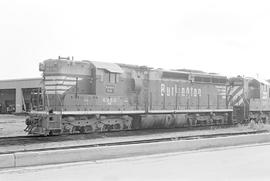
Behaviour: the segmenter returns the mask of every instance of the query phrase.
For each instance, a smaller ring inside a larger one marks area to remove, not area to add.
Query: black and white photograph
[[[265,0],[254,1],[250,0],[188,0],[47,0],[0,0],[0,181],[7,181],[130,181],[165,181],[169,180],[198,181],[263,181],[270,180],[270,10],[270,2]]]

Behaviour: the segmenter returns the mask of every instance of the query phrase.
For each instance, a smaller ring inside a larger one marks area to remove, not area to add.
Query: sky
[[[40,77],[42,73],[38,71],[38,64],[44,60],[52,58],[72,56],[77,60],[89,60],[144,65],[156,68],[174,69],[179,68],[202,70],[208,72],[214,72],[229,76],[242,75],[270,79],[270,2],[266,1],[232,0],[223,1],[219,0],[178,0],[174,1],[170,0],[161,1],[157,0],[121,0],[100,0],[96,1],[84,0],[43,0],[0,0],[0,79],[10,79]]]

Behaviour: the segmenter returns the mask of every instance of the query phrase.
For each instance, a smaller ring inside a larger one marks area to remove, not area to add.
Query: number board
[[[114,93],[115,87],[114,85],[106,85],[106,93]]]

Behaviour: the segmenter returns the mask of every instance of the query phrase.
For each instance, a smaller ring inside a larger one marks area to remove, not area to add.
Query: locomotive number
[[[108,97],[104,97],[102,100],[103,102],[109,105],[113,105],[112,104],[117,102],[117,99],[115,98]]]

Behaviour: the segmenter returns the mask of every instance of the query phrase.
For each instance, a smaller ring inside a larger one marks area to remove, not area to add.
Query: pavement
[[[6,114],[7,115],[0,115],[0,137],[13,136],[22,136],[26,135],[26,132],[24,132],[25,126],[26,128],[25,121],[26,117],[24,116],[18,116]]]
[[[60,137],[52,137],[56,140],[51,139],[48,141],[44,138],[45,141],[40,140],[40,143],[35,140],[32,142],[28,142],[26,143],[17,141],[17,144],[12,144],[10,145],[6,144],[0,145],[0,153],[15,152],[30,150],[44,149],[55,148],[90,145],[107,144],[121,142],[137,141],[149,139],[153,139],[172,138],[192,136],[205,135],[219,134],[238,133],[245,133],[249,131],[251,132],[255,130],[244,128],[234,127],[236,128],[221,128],[213,130],[195,130],[180,132],[173,132],[155,133],[142,135],[118,136],[109,137],[95,138],[91,138],[91,134],[81,136],[87,136],[90,138],[81,138],[75,139],[78,135],[74,135],[73,140],[68,140],[58,141],[64,138]]]
[[[67,181],[72,180],[114,180],[116,181],[129,180],[205,180],[209,181],[214,180],[270,180],[270,174],[269,170],[270,160],[270,144],[256,144],[258,145],[240,146],[223,148],[207,149],[199,151],[184,152],[178,153],[169,153],[149,156],[145,156],[125,158],[88,162],[73,163],[56,165],[9,169],[0,171],[0,181],[32,181],[36,180],[41,181],[45,180],[56,181],[63,180]]]

